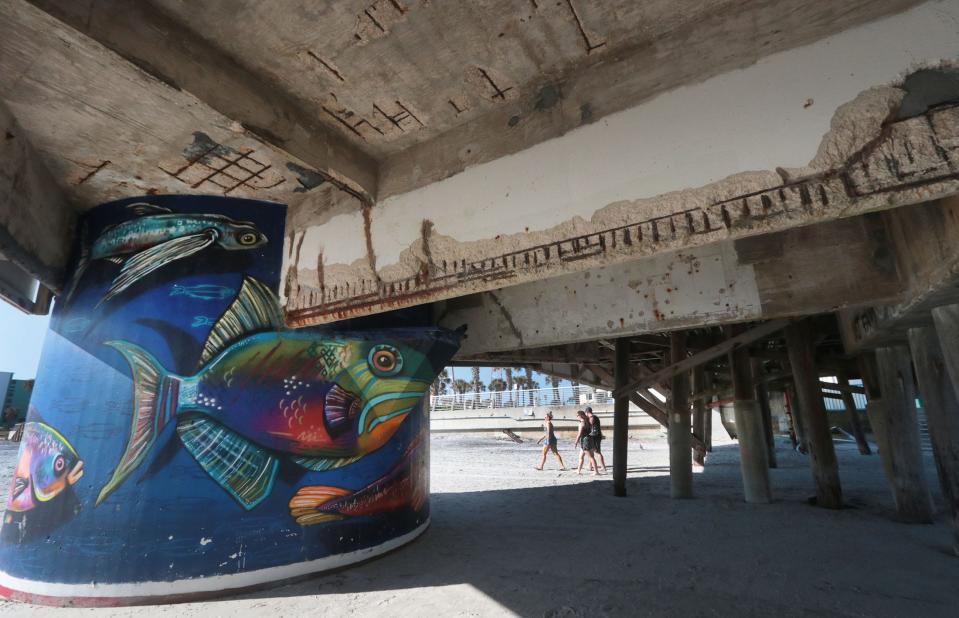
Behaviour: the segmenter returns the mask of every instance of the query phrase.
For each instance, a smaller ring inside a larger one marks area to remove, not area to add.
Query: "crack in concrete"
[[[518,340],[520,346],[526,345],[524,343],[522,334],[516,326],[510,313],[499,299],[495,292],[491,290],[488,293],[490,297],[496,305],[507,322],[513,334]]]

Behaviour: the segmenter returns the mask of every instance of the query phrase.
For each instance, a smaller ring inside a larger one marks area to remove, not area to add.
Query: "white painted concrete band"
[[[139,598],[155,596],[162,597],[200,593],[220,592],[262,585],[348,566],[388,552],[414,540],[428,528],[430,522],[428,518],[422,525],[408,533],[376,546],[305,562],[260,569],[248,572],[171,581],[153,581],[133,583],[101,584],[97,583],[79,584],[50,583],[24,579],[0,572],[0,585],[16,592],[62,598]]]

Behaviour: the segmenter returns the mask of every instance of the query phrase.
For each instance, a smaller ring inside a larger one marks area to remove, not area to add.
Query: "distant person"
[[[585,410],[586,415],[590,425],[590,430],[589,434],[594,454],[599,457],[599,461],[603,468],[603,473],[607,472],[607,468],[603,454],[601,452],[601,441],[605,438],[602,432],[600,420],[594,413],[592,408],[588,406]]]
[[[551,411],[547,411],[543,421],[544,435],[536,442],[540,445],[545,439],[545,443],[543,447],[541,460],[539,466],[534,468],[538,470],[543,470],[548,452],[552,451],[560,463],[561,469],[565,471],[566,468],[561,456],[558,452],[557,445],[558,442],[556,438],[552,421],[553,415]]]
[[[582,474],[584,460],[588,457],[594,475],[598,474],[598,468],[593,451],[592,441],[589,434],[591,429],[589,419],[583,410],[576,412],[580,422],[579,427],[579,431],[576,438],[576,443],[582,450],[579,461],[578,474]]]
[[[0,426],[7,428],[12,428],[17,423],[18,417],[18,412],[14,407],[8,406],[4,411],[0,420]]]

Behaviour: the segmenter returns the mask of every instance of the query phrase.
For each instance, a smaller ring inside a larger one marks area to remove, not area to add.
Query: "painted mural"
[[[265,583],[362,560],[415,537],[428,523],[428,422],[422,396],[458,347],[462,334],[430,326],[419,316],[381,316],[357,329],[286,329],[276,295],[283,252],[285,206],[230,198],[153,196],[106,204],[90,212],[83,221],[76,269],[68,290],[57,305],[45,343],[31,409],[0,530],[0,594],[51,603],[66,598],[96,603],[217,591]]]

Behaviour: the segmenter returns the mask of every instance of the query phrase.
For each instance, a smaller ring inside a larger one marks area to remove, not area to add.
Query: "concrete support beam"
[[[471,335],[459,353],[463,358],[477,354],[688,328],[692,325],[717,324],[823,313],[842,305],[870,305],[895,299],[902,292],[893,258],[893,250],[881,219],[860,217],[652,257],[450,300],[435,310],[441,324],[453,327],[469,322]],[[834,265],[824,273],[821,264]]]
[[[842,508],[842,496],[838,468],[828,420],[826,416],[819,379],[813,356],[812,336],[808,320],[789,325],[786,330],[786,340],[798,398],[803,427],[807,439],[811,465],[816,488],[817,505],[826,508],[837,509]]]
[[[748,350],[741,347],[730,353],[730,364],[735,396],[734,410],[736,429],[740,450],[740,463],[745,499],[748,503],[769,503],[772,499],[769,472],[768,453],[760,410],[755,398],[755,392]]]
[[[688,371],[678,373],[671,378],[672,387],[669,410],[668,435],[671,491],[672,498],[691,498],[693,494],[693,485],[691,439],[691,424],[689,404],[690,383]],[[686,357],[686,332],[677,331],[670,334],[670,361],[674,363],[678,362]]]
[[[880,448],[895,504],[897,516],[901,521],[912,523],[929,523],[933,515],[931,499],[923,470],[911,361],[909,350],[906,346],[892,346],[877,349],[875,354],[878,378],[883,404],[877,411],[884,415],[882,422],[884,440]]]
[[[46,313],[49,305],[49,293],[36,289],[30,278],[36,279],[43,287],[57,291],[61,289],[66,265],[72,245],[72,232],[75,220],[75,213],[56,184],[53,178],[28,141],[26,134],[5,105],[0,100],[0,255],[3,259],[0,271],[0,294],[27,312]]]
[[[921,398],[927,421],[941,489],[950,511],[953,531],[952,543],[954,552],[959,556],[959,399],[948,371],[941,341],[936,329],[931,327],[909,329],[909,341]]]
[[[628,431],[629,397],[624,393],[616,397],[614,403],[613,467],[613,475],[614,495],[622,497],[626,495],[626,484]],[[618,338],[615,343],[614,374],[617,390],[629,381],[629,341],[624,338]]]
[[[374,159],[320,123],[286,95],[283,88],[240,64],[237,59],[169,15],[155,2],[126,2],[122,0],[98,0],[94,2],[77,2],[70,0],[30,0],[35,5],[125,58],[144,71],[175,88],[185,90],[215,110],[241,124],[243,129],[263,141],[288,152],[306,163],[329,180],[340,185],[368,203],[376,196],[377,165]]]

